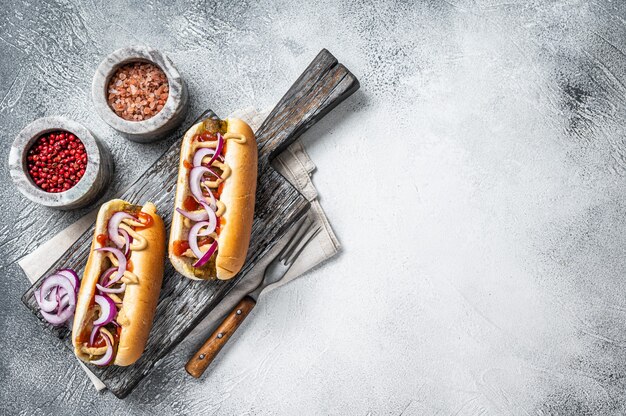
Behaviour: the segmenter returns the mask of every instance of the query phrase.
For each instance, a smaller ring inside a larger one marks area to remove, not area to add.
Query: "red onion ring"
[[[58,326],[63,324],[70,319],[73,315],[75,310],[75,306],[69,306],[61,311],[55,314],[49,313],[42,310],[40,312],[46,321],[55,326]]]
[[[213,156],[208,164],[206,164],[210,166],[213,161],[214,161],[216,153],[216,149],[210,148],[201,148],[195,152],[192,163],[194,168],[195,167],[202,166],[202,162],[204,158],[205,157],[211,155]]]
[[[114,254],[118,262],[117,272],[110,281],[109,284],[114,283],[121,279],[123,275],[126,270],[127,264],[127,260],[125,255],[119,249],[110,247],[103,247],[95,249],[96,251],[107,252]]]
[[[42,296],[41,291],[41,287],[40,287],[35,297],[39,305],[41,310],[49,312],[53,312],[58,306],[58,302],[56,299],[56,293],[58,289],[57,287],[53,287],[46,295]],[[48,300],[49,297],[54,300]]]
[[[188,236],[188,240],[190,248],[194,254],[199,260],[205,254],[199,249],[198,242],[198,237],[202,228],[210,226],[210,223],[207,221],[202,221],[193,225],[190,230]],[[208,235],[203,232],[202,235]]]
[[[58,305],[60,301],[59,289],[60,290],[62,290],[64,295],[66,293],[65,290],[55,286],[50,291],[47,296],[43,297],[44,306],[46,306],[41,309],[47,312],[53,312],[58,310]],[[49,308],[49,304],[51,303],[55,305],[55,306],[52,310],[48,310]],[[48,300],[49,298],[54,300]]]
[[[219,174],[209,167],[206,167],[206,168],[210,174],[214,175],[217,179],[222,179],[222,178]]]
[[[70,269],[61,269],[57,273],[47,277],[43,282],[39,289],[35,293],[35,298],[41,309],[40,312],[45,320],[55,326],[61,325],[69,320],[73,315],[75,310],[77,293],[80,282],[76,273]]]
[[[213,194],[208,185],[207,186],[204,182],[201,184],[205,190],[208,194],[208,196],[210,199],[209,205],[213,210],[217,210],[217,205],[216,200]],[[201,200],[198,202],[200,203],[203,201]]]
[[[200,237],[208,236],[215,231],[215,230],[217,226],[217,218],[214,212],[213,212],[209,210],[207,211],[209,219],[209,220],[203,222],[208,223],[207,228],[203,230],[197,232],[197,236]]]
[[[59,298],[59,310],[63,310],[64,309],[69,305],[70,301],[70,294],[65,294]]]
[[[112,293],[117,294],[122,293],[125,291],[126,285],[127,284],[123,283],[119,286],[121,287],[115,288],[105,287],[99,284],[96,284],[96,286],[100,292],[105,293]]]
[[[107,335],[103,333],[102,335],[105,341],[106,345],[106,351],[104,355],[100,358],[96,360],[91,360],[90,363],[94,365],[101,366],[105,366],[110,364],[113,358],[113,347],[112,342]]]
[[[59,313],[65,309],[69,305],[70,301],[70,295],[63,290],[63,296],[59,295],[59,291],[61,291],[62,290],[57,290],[57,288],[53,289],[56,291],[55,297],[57,304],[53,311],[46,311],[42,309],[42,313],[49,313],[53,312],[58,314]]]
[[[189,180],[189,184],[192,195],[196,198],[197,201],[203,201],[203,195],[200,186],[201,180],[204,173],[204,167],[195,167],[190,171]]]
[[[209,164],[210,165],[213,163],[218,156],[221,156],[223,148],[225,141],[223,136],[218,132],[217,135],[217,142],[218,140],[217,146],[215,152],[215,154],[210,161]]]
[[[74,270],[67,268],[63,269],[59,269],[56,273],[67,277],[74,287],[75,291],[78,292],[80,284],[80,280],[77,274]]]
[[[199,166],[193,168],[190,172],[189,180],[189,184],[192,195],[196,198],[197,201],[202,201],[204,200],[200,185],[203,180],[203,175],[207,173],[214,174],[217,178],[222,179],[216,172],[205,166]]]
[[[115,318],[117,311],[115,304],[112,299],[107,296],[103,295],[95,295],[94,301],[100,306],[100,315],[98,319],[93,322],[93,326],[103,326],[111,322]]]
[[[203,232],[198,234],[198,235],[203,236],[209,235],[210,234],[215,231],[215,230],[217,226],[217,218],[216,214],[206,203],[202,202],[200,202],[200,204],[205,210],[207,214],[208,218],[209,225],[207,229]]]
[[[108,222],[107,228],[108,234],[109,239],[119,248],[123,247],[124,241],[122,235],[120,237],[119,226],[124,219],[131,219],[138,222],[137,218],[125,212],[121,211],[112,215]]]
[[[202,165],[202,159],[212,153],[212,157],[206,165],[211,166],[214,161],[219,157],[221,157],[221,155],[225,140],[221,134],[217,132],[217,145],[215,149],[211,148],[202,148],[197,151],[194,155],[193,162],[194,167]]]
[[[210,223],[213,224],[210,228],[215,229],[217,225],[217,219],[216,215],[214,211],[207,203],[203,202],[198,202],[204,209],[204,211],[199,211],[191,212],[178,208],[175,210],[185,217],[191,220],[196,222],[209,220]]]
[[[43,312],[52,312],[58,308],[58,302],[56,296],[60,288],[64,290],[68,294],[72,294],[71,300],[72,300],[71,304],[75,306],[76,300],[76,292],[70,280],[64,275],[55,274],[46,278],[40,287],[39,300],[39,306]],[[48,300],[48,296],[53,295],[53,300]]]
[[[186,211],[180,208],[176,208],[177,213],[178,212],[185,217],[191,220],[196,222],[201,221],[206,221],[209,217],[208,218],[208,213],[204,211],[200,211],[192,212]]]
[[[103,286],[108,286],[110,282],[109,283],[109,278],[117,269],[116,267],[112,267],[110,268],[105,270],[101,276],[99,280],[99,284]]]
[[[124,250],[124,255],[127,256],[129,255],[130,251],[131,237],[127,231],[121,228],[118,231],[122,236],[124,239],[124,246],[123,244]]]
[[[217,241],[213,241],[213,242],[209,248],[206,253],[203,254],[195,264],[193,264],[193,267],[199,267],[203,266],[206,262],[208,262],[211,257],[216,250],[218,245],[217,246]]]
[[[93,346],[94,345],[96,336],[100,329],[100,326],[94,326],[90,334],[89,342],[89,346]]]

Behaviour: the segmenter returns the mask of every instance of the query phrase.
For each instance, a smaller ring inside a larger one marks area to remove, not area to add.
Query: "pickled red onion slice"
[[[124,256],[128,256],[130,252],[130,247],[132,239],[132,238],[126,230],[120,228],[119,230],[118,230],[120,234],[124,239],[124,246],[123,244],[124,252]]]
[[[55,326],[59,326],[63,324],[69,320],[74,314],[75,306],[69,306],[64,309],[56,313],[49,313],[42,310],[40,312],[46,321]]]
[[[205,221],[209,218],[207,212],[203,211],[193,211],[195,212],[186,211],[180,208],[176,208],[177,213],[178,212],[185,217],[193,221]]]
[[[203,202],[200,202],[200,204],[205,210],[207,214],[209,224],[207,228],[204,232],[199,234],[200,235],[205,236],[203,235],[208,235],[214,232],[217,226],[217,217],[215,211],[213,211],[209,205]]]
[[[90,346],[93,346],[95,341],[96,336],[100,329],[100,326],[96,326],[94,325],[90,334],[89,343]]]
[[[123,275],[127,268],[127,261],[126,257],[122,251],[116,248],[108,247],[95,248],[96,251],[106,252],[110,252],[117,258],[118,264],[117,271],[110,281],[110,284],[114,283],[121,279]]]
[[[107,296],[103,295],[95,295],[94,301],[100,306],[100,316],[93,323],[94,326],[103,326],[111,322],[115,318],[117,311],[115,304],[112,299]]]
[[[213,194],[208,185],[206,185],[203,181],[202,185],[205,190],[208,194],[208,198],[210,198],[209,206],[214,210],[217,210],[217,205],[216,200]],[[202,202],[201,200],[200,203]]]
[[[122,293],[125,291],[126,285],[127,284],[123,283],[117,288],[105,287],[99,284],[96,284],[96,286],[99,291],[103,293],[112,293],[117,294]]]
[[[207,165],[209,165],[210,166],[212,162],[215,158],[216,152],[216,150],[211,148],[201,148],[194,154],[193,161],[193,166],[195,167],[202,166],[202,162],[205,157],[210,155],[214,156],[213,157]]]
[[[193,266],[194,267],[200,267],[204,265],[211,257],[216,250],[217,248],[217,241],[213,241],[213,242],[207,251],[203,255]]]
[[[218,132],[217,135],[217,141],[218,141],[214,156],[210,159],[209,165],[210,165],[215,161],[217,157],[221,155],[225,141],[222,135]]]
[[[106,344],[106,351],[104,355],[100,358],[96,360],[91,360],[90,363],[94,365],[101,366],[105,366],[110,364],[113,358],[113,347],[112,342],[106,334],[102,333],[104,339]]]
[[[202,221],[193,225],[190,230],[188,236],[188,240],[190,248],[194,254],[198,259],[202,258],[204,254],[199,248],[198,243],[198,237],[208,235],[214,231],[215,227],[215,224],[211,230],[211,223],[208,221]],[[209,227],[201,232],[200,230],[205,227]]]
[[[109,239],[119,248],[123,247],[124,242],[124,236],[120,235],[120,231],[119,226],[124,219],[130,219],[135,221],[139,221],[135,217],[125,212],[120,211],[112,215],[108,222],[107,229]]]
[[[108,286],[110,285],[109,278],[117,269],[117,267],[111,267],[103,272],[99,280],[99,284],[103,286]]]
[[[75,272],[70,269],[61,269],[55,274],[47,277],[37,291],[35,291],[35,298],[41,309],[40,312],[44,319],[52,325],[57,326],[67,322],[74,314],[76,303],[76,297],[77,287],[80,283]]]
[[[221,178],[218,174],[211,169],[205,166],[198,166],[191,169],[189,177],[189,184],[191,192],[198,202],[204,201],[204,197],[201,190],[200,186],[203,181],[203,175],[208,173],[213,175],[219,178]]]
[[[70,298],[70,303],[73,307],[76,302],[76,292],[73,285],[67,277],[67,276],[59,274],[55,274],[46,278],[39,289],[39,296],[35,298],[37,299],[42,312],[52,312],[58,309],[60,297],[65,293],[72,296]],[[60,289],[63,293],[58,293]],[[53,299],[48,299],[49,296]]]
[[[213,155],[209,161],[206,165],[211,166],[216,159],[221,156],[225,140],[221,134],[217,132],[217,145],[215,149],[209,148],[202,148],[197,151],[194,155],[193,162],[193,167],[202,166],[202,160],[209,155]]]
[[[78,292],[80,284],[80,280],[77,274],[74,270],[67,268],[63,269],[59,269],[56,273],[67,277],[74,287],[76,293],[77,292]]]

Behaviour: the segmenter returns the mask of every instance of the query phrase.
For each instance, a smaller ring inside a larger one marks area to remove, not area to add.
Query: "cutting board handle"
[[[360,85],[356,77],[327,50],[323,49],[315,58],[281,99],[256,132],[257,141],[260,149],[266,149],[259,153],[265,155],[269,161],[288,146],[331,110],[358,89]],[[261,166],[266,160],[259,160]]]

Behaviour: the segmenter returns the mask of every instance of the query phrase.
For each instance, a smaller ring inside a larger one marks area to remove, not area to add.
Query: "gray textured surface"
[[[114,133],[90,108],[89,88],[94,69],[105,54],[137,41],[159,48],[170,56],[189,84],[192,116],[209,105],[222,115],[241,106],[271,107],[321,47],[327,47],[361,79],[361,90],[306,135],[307,146],[319,169],[314,179],[345,250],[337,259],[266,297],[202,381],[190,380],[182,370],[186,358],[174,353],[126,401],[95,393],[75,363],[46,336],[19,300],[28,282],[16,279],[17,259],[82,214],[54,212],[25,201],[13,187],[3,163],[0,280],[0,405],[7,414],[406,414],[623,414],[626,410],[625,194],[626,154],[626,5],[619,1],[557,1],[507,2],[480,0],[359,3],[328,1],[270,3],[266,0],[238,5],[148,1],[129,9],[124,2],[4,2],[0,17],[0,113],[5,139],[0,156],[6,162],[11,138],[34,117],[61,113],[83,122],[111,147],[118,166],[112,192],[128,186],[167,146],[169,141],[147,146],[128,142]]]

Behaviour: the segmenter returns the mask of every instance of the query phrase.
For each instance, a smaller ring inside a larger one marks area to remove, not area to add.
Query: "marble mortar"
[[[9,156],[9,168],[11,177],[18,190],[25,196],[32,201],[48,207],[67,210],[83,207],[97,199],[102,193],[110,182],[114,171],[114,165],[108,148],[102,143],[85,127],[77,122],[61,116],[38,118],[20,131],[12,145]],[[75,186],[64,192],[56,193],[50,193],[43,190],[36,185],[27,171],[27,152],[37,138],[44,134],[56,130],[63,130],[71,132],[79,138],[84,145],[87,153],[88,161],[84,175]]]
[[[116,50],[102,61],[97,69],[92,82],[92,100],[95,108],[100,117],[113,128],[123,134],[123,136],[133,141],[144,143],[152,142],[163,138],[166,134],[174,129],[184,120],[189,100],[186,86],[178,71],[169,58],[158,50],[144,46],[132,46]],[[163,109],[151,118],[141,121],[128,121],[118,116],[110,107],[107,101],[107,89],[109,81],[117,69],[122,65],[131,62],[149,62],[155,64],[166,74],[169,86],[169,94]]]

